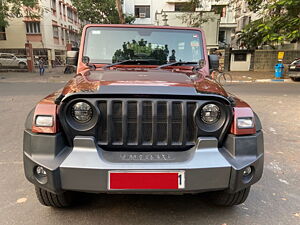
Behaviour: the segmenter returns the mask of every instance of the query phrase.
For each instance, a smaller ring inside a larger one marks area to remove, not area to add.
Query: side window
[[[136,6],[135,7],[135,17],[138,18],[150,18],[150,6],[148,5],[138,5]]]
[[[11,59],[14,57],[12,55],[8,54],[2,54],[1,57],[3,59]]]
[[[247,54],[245,53],[235,53],[234,56],[234,61],[247,61]]]

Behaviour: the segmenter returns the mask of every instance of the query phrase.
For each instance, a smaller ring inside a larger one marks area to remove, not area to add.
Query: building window
[[[72,21],[73,19],[73,13],[71,8],[67,8],[67,15],[69,20]]]
[[[40,22],[26,22],[26,30],[27,34],[38,34],[42,33],[40,31]]]
[[[64,30],[63,24],[61,24],[61,39],[64,40],[65,33]]]
[[[245,53],[234,53],[234,61],[247,61],[247,54]]]
[[[57,26],[53,26],[53,37],[55,38],[59,38],[59,31]]]
[[[195,7],[190,5],[187,3],[175,3],[175,11],[180,12],[191,12],[195,11]]]
[[[69,32],[67,32],[67,27],[65,27],[65,38],[67,43],[69,43]]]
[[[56,10],[56,0],[51,0],[51,8],[54,10]]]
[[[0,40],[6,40],[6,38],[5,27],[0,26]]]
[[[220,17],[226,17],[226,5],[213,5],[212,8],[212,12],[213,10],[216,14],[220,14]]]
[[[143,6],[135,6],[135,17],[138,18],[150,18],[150,6],[145,5]]]
[[[225,31],[219,31],[219,42],[225,42],[226,41],[225,36]]]

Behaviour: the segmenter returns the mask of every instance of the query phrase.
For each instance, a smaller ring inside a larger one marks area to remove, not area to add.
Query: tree
[[[189,0],[189,2],[183,3],[181,3],[185,5],[182,7],[182,11],[186,12],[181,16],[182,22],[192,27],[201,27],[201,25],[205,23],[215,19],[214,17],[206,15],[201,11],[196,11],[196,8],[201,8],[203,0]]]
[[[249,48],[255,48],[258,46],[266,44],[273,46],[276,44],[282,44],[285,42],[295,42],[300,41],[300,5],[299,0],[274,0],[270,1],[264,0],[246,0],[249,4],[249,9],[259,14],[261,18],[250,23],[240,32],[238,34],[238,40],[240,44],[245,46]]]
[[[90,23],[109,24],[127,23],[131,23],[134,21],[134,17],[130,15],[123,15],[120,0],[72,0],[72,1],[74,5],[77,9],[78,11],[78,15],[81,20],[89,21]]]
[[[122,5],[120,0],[115,0],[116,7],[118,12],[119,20],[121,24],[125,24],[125,17],[122,11]]]
[[[0,0],[0,27],[7,27],[9,24],[9,20],[13,18],[17,18],[26,16],[32,18],[39,18],[41,15],[42,8],[38,5],[38,0]]]

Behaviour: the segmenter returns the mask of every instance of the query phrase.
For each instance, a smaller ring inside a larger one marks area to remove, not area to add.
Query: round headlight
[[[88,103],[82,102],[78,102],[72,106],[71,110],[71,114],[74,119],[78,122],[83,123],[89,122],[92,118],[93,114],[93,111],[91,107]]]
[[[204,123],[209,124],[213,124],[217,122],[220,118],[220,113],[221,115],[220,109],[217,105],[213,104],[208,104],[203,107],[202,106],[201,113],[201,119]]]

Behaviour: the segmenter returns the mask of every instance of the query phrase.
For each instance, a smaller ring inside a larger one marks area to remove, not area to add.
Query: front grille
[[[98,142],[101,147],[108,150],[112,150],[116,148],[129,149],[141,149],[151,148],[152,150],[159,149],[183,149],[195,145],[197,134],[197,128],[193,120],[193,116],[197,105],[197,101],[187,100],[167,100],[127,99],[125,100],[99,100],[98,105],[100,112],[100,120],[98,132]]]

